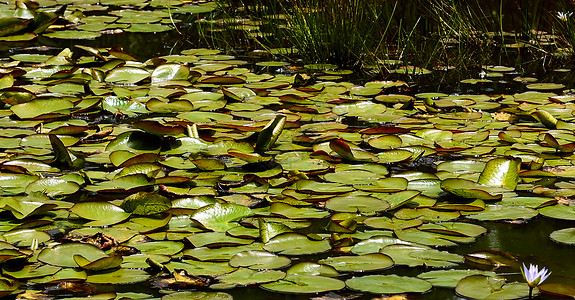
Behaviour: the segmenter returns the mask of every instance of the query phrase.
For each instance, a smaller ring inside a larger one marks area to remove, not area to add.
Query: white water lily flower
[[[530,264],[528,269],[524,263],[521,270],[523,275],[523,276],[527,282],[527,283],[531,289],[538,286],[539,285],[548,278],[548,277],[551,273],[546,268],[542,268],[540,272],[539,270],[539,266]]]
[[[557,18],[562,21],[566,22],[573,14],[573,12],[557,12]]]

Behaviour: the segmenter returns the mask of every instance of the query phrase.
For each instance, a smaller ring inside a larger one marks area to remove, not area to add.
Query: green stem
[[[533,287],[529,287],[529,299],[532,299],[532,295]]]

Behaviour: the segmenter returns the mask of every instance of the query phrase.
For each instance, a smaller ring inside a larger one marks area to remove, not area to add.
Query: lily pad
[[[367,276],[354,277],[346,281],[346,285],[351,289],[361,291],[373,293],[384,294],[417,293],[424,293],[432,288],[432,284],[422,279],[411,277],[392,275],[365,275]]]
[[[80,202],[82,203],[77,203],[69,210],[72,212],[85,219],[94,220],[88,224],[92,226],[101,226],[112,225],[123,221],[127,219],[131,214],[126,212],[121,208],[110,203],[106,202]]]
[[[506,283],[503,278],[480,275],[471,275],[460,280],[455,289],[456,293],[465,297],[476,299],[519,299],[529,297],[529,286],[525,283]]]
[[[466,216],[468,218],[485,221],[490,220],[490,221],[503,220],[512,220],[523,219],[525,220],[530,219],[538,215],[537,211],[533,209],[525,207],[518,207],[495,205],[491,205],[486,207],[484,211],[474,214]]]
[[[551,233],[550,238],[554,241],[562,244],[571,245],[575,245],[575,228],[564,228],[566,229],[557,230]]]
[[[359,213],[367,215],[372,215],[378,212],[384,211],[390,208],[390,204],[383,200],[374,197],[368,196],[340,196],[329,199],[326,203],[326,208],[336,211],[341,212],[350,212]]]
[[[264,245],[264,249],[271,252],[279,253],[285,255],[305,255],[322,253],[331,249],[330,243],[326,240],[314,241],[302,234],[294,233],[283,233],[273,238]]]
[[[251,269],[276,269],[284,267],[290,264],[291,260],[284,256],[279,256],[270,252],[253,250],[251,251],[246,251],[238,253],[231,258],[229,262],[230,266],[235,267],[247,267]]]
[[[312,294],[330,291],[336,291],[345,288],[345,284],[343,281],[336,279],[327,277],[306,275],[288,275],[282,280],[271,283],[262,284],[261,287],[265,289],[277,292],[299,294]]]
[[[393,260],[389,256],[379,253],[375,253],[373,254],[368,254],[356,256],[348,256],[330,257],[317,261],[320,263],[329,265],[333,267],[338,271],[343,272],[361,272],[368,271],[381,270],[389,268],[394,264]]]
[[[78,254],[90,260],[96,260],[107,256],[102,250],[93,245],[81,243],[70,243],[64,244],[57,245],[51,248],[47,248],[41,251],[38,256],[38,260],[51,265],[66,267],[78,267],[78,266],[73,257]]]
[[[431,283],[434,287],[455,288],[460,280],[468,276],[475,275],[481,275],[493,277],[496,276],[496,272],[477,270],[470,269],[464,270],[459,270],[453,269],[451,270],[436,270],[422,273],[416,277],[426,280]]]
[[[216,231],[223,231],[223,232],[240,225],[235,221],[238,221],[253,214],[250,208],[236,204],[226,203],[223,204],[215,203],[203,207],[199,209],[191,216],[192,220],[204,227]]]
[[[143,282],[147,280],[151,276],[147,272],[137,269],[119,269],[110,272],[104,273],[93,274],[88,276],[86,280],[87,282],[97,284],[133,284]]]

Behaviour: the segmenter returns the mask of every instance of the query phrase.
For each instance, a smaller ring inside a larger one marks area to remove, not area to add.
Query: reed
[[[414,0],[410,1],[392,0],[218,0],[228,19],[248,18],[262,23],[257,31],[245,31],[242,38],[235,36],[239,32],[227,33],[221,40],[229,44],[230,40],[240,41],[249,46],[268,49],[283,47],[295,48],[305,63],[332,63],[343,67],[358,68],[388,59],[400,59],[406,64],[420,63],[424,65],[448,65],[477,51],[481,57],[493,52],[501,54],[506,44],[521,43],[531,46],[526,50],[539,55],[549,52],[545,43],[540,42],[547,32],[554,31],[562,45],[572,52],[575,45],[575,22],[569,12],[574,11],[571,0],[546,1],[536,0]],[[557,12],[566,12],[559,16]]]

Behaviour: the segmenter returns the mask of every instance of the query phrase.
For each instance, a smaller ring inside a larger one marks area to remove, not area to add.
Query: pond
[[[1,4],[0,43],[0,172],[0,296],[17,297],[140,299],[526,299],[533,291],[534,298],[575,297],[575,265],[570,260],[575,242],[574,89],[570,61],[554,56],[537,57],[517,47],[497,48],[498,53],[480,56],[472,49],[443,64],[432,56],[426,58],[435,64],[417,64],[427,59],[410,53],[410,62],[392,56],[378,61],[382,64],[340,67],[326,60],[316,64],[284,47],[272,49],[245,38],[267,24],[257,20],[231,18],[230,3],[172,1],[45,1]],[[522,264],[533,264],[552,272],[548,279],[532,291],[519,270]]]

